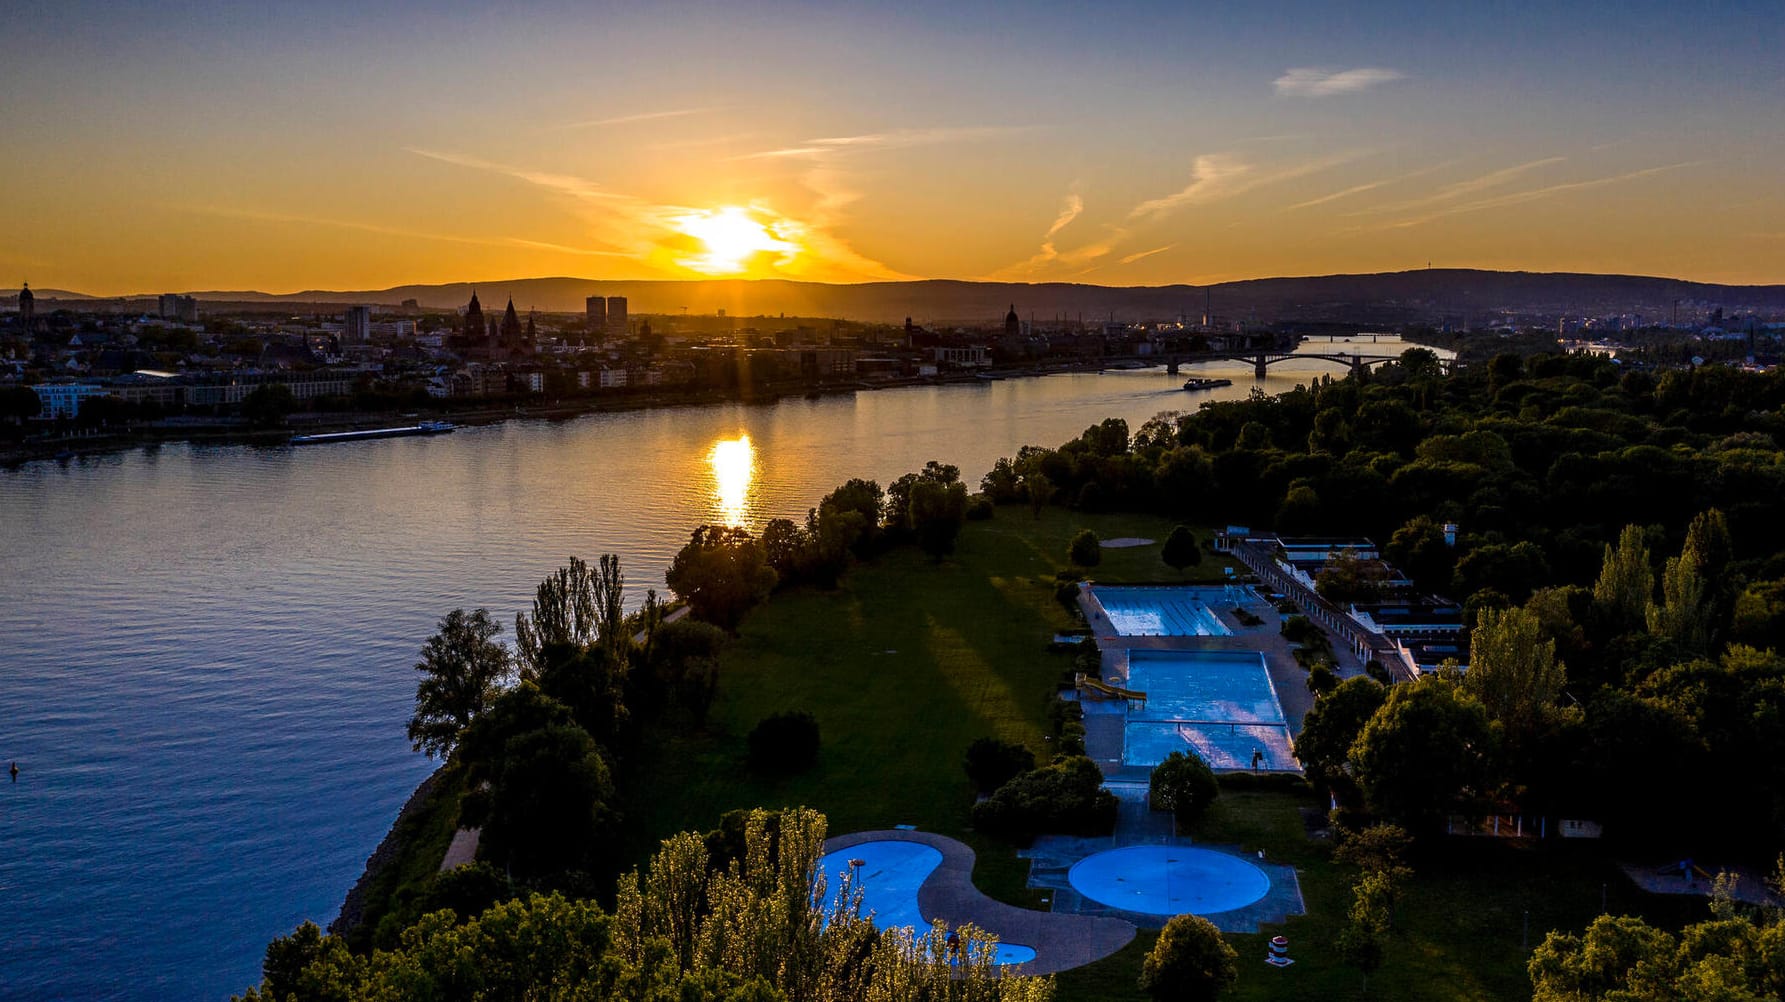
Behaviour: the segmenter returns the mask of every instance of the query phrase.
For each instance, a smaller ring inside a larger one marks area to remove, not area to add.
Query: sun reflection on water
[[[756,453],[748,434],[740,434],[736,438],[717,440],[709,450],[708,459],[714,482],[714,500],[720,517],[725,525],[732,527],[744,527],[747,500],[756,469]]]

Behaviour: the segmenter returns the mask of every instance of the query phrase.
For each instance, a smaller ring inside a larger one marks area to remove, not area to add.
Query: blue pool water
[[[1207,651],[1173,652],[1131,651],[1126,688],[1147,692],[1146,710],[1133,713],[1130,718],[1169,721],[1209,721],[1283,724],[1284,717],[1261,653],[1246,651]]]
[[[1257,752],[1259,768],[1272,771],[1297,771],[1284,716],[1261,653],[1244,651],[1130,651],[1126,687],[1148,694],[1144,708],[1130,710],[1124,727],[1123,764],[1153,766],[1173,752],[1194,752],[1217,770],[1251,769]]]
[[[1093,596],[1119,634],[1125,636],[1228,636],[1233,632],[1209,609],[1208,600],[1221,593],[1221,589],[1099,586],[1092,590]]]
[[[1067,875],[1073,890],[1101,904],[1147,915],[1212,914],[1238,909],[1262,899],[1270,888],[1270,880],[1262,870],[1241,858],[1214,851],[1181,846],[1131,846],[1097,853],[1076,863]]]
[[[863,891],[863,913],[870,916],[879,928],[909,927],[921,932],[931,926],[919,909],[917,892],[942,861],[942,852],[930,846],[910,841],[887,840],[863,843],[824,855],[819,864],[825,879],[827,898],[834,898],[851,868],[851,860],[863,861],[857,872],[857,886]],[[1028,946],[999,943],[996,948],[995,962],[1000,965],[1023,963],[1035,959],[1036,952]]]

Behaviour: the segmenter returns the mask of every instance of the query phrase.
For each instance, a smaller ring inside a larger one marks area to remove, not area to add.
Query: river
[[[0,770],[16,759],[21,775],[0,790],[0,998],[221,999],[257,981],[265,943],[309,918],[326,925],[407,795],[432,767],[403,737],[415,686],[414,654],[446,610],[485,605],[510,625],[540,579],[571,556],[621,555],[635,606],[697,523],[720,520],[757,529],[768,517],[800,515],[830,488],[855,475],[888,481],[935,458],[958,465],[969,486],[1021,444],[1059,445],[1106,416],[1138,425],[1157,413],[1264,389],[1276,393],[1338,367],[1312,360],[1280,364],[1261,382],[1241,363],[1198,366],[1173,379],[1157,369],[899,389],[756,406],[723,405],[598,414],[564,422],[517,421],[440,436],[297,448],[163,446],[0,471]],[[1177,388],[1186,375],[1230,376],[1235,386],[1191,395]],[[1385,340],[1360,350],[1391,355],[1402,347]]]

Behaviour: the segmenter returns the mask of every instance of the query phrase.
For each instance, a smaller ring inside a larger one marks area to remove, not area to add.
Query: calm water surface
[[[449,436],[291,449],[171,446],[0,472],[0,770],[18,760],[20,781],[0,786],[0,998],[222,999],[257,981],[265,942],[309,918],[326,925],[405,798],[431,767],[403,738],[415,684],[414,653],[446,610],[484,605],[510,624],[538,581],[570,555],[621,554],[637,604],[697,523],[725,520],[755,528],[769,517],[800,515],[834,485],[856,475],[887,482],[935,457],[959,465],[969,484],[1023,443],[1058,445],[1105,416],[1124,416],[1133,428],[1154,414],[1211,399],[1154,370],[893,390],[773,405],[677,408],[465,429]],[[1313,361],[1275,367],[1262,388],[1276,393],[1331,367]],[[1220,396],[1242,396],[1256,384],[1247,366],[1203,369],[1236,379]]]

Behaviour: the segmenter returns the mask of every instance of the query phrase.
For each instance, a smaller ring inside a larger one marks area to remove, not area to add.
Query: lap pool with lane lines
[[[930,923],[921,913],[918,902],[918,890],[943,861],[942,853],[933,847],[913,841],[886,840],[862,843],[824,855],[819,863],[826,882],[826,895],[832,897],[852,869],[852,860],[863,861],[855,873],[856,885],[863,893],[863,910],[881,930],[903,926],[922,934],[930,928]],[[993,961],[999,965],[1020,964],[1036,959],[1035,949],[1023,945],[998,943]],[[828,899],[823,905],[828,909],[832,905]]]
[[[1090,593],[1119,635],[1127,636],[1228,636],[1233,633],[1210,608],[1208,600],[1222,594],[1222,589],[1171,587],[1093,586]]]
[[[1297,771],[1284,715],[1261,653],[1246,651],[1135,651],[1130,651],[1126,688],[1147,693],[1145,707],[1130,710],[1124,728],[1123,765],[1155,766],[1173,751],[1195,752],[1216,769],[1250,769],[1254,752],[1261,752],[1260,769]]]

